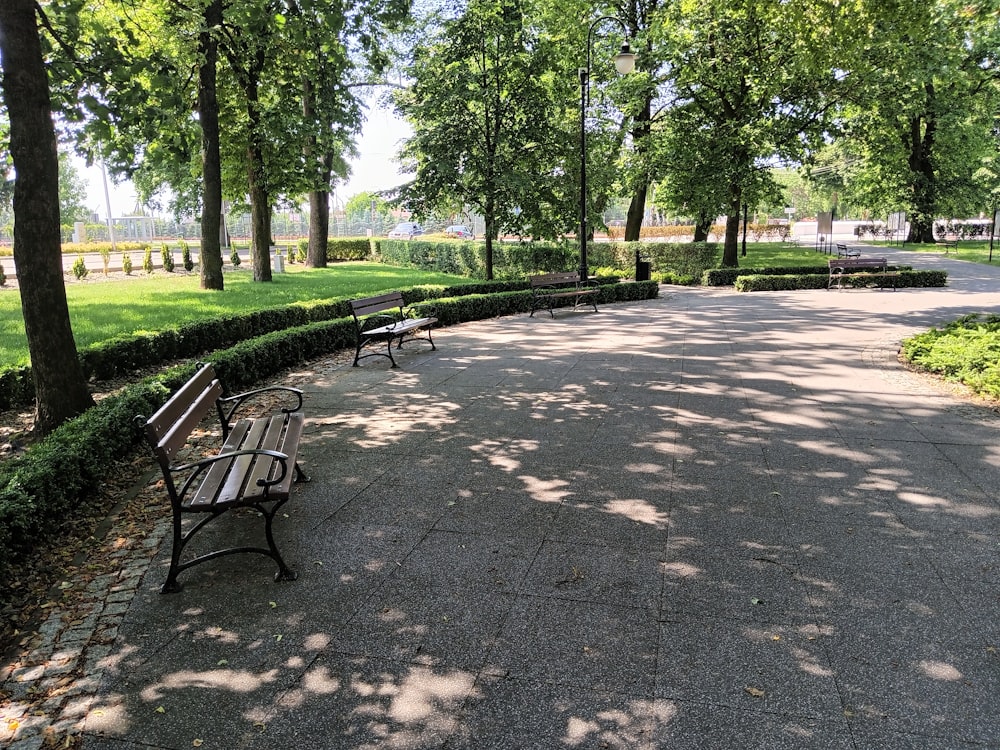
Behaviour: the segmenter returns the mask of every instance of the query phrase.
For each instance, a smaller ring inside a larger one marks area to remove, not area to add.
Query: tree
[[[58,174],[60,220],[64,223],[87,220],[89,212],[85,203],[87,195],[87,184],[73,164],[70,156],[60,150],[58,156],[59,176]]]
[[[3,72],[3,96],[10,123],[10,150],[17,175],[14,188],[14,257],[17,264],[22,308],[36,394],[35,431],[45,435],[67,419],[79,414],[93,404],[78,358],[71,326],[63,279],[60,229],[57,143],[51,112],[49,89],[35,14],[37,5],[30,0],[5,0],[0,6],[0,56]]]
[[[485,261],[487,278],[493,278],[493,247],[501,227],[519,227],[537,217],[539,208],[552,203],[556,174],[545,167],[553,164],[547,125],[552,104],[539,79],[548,72],[544,47],[525,22],[524,9],[518,0],[472,0],[461,17],[444,22],[428,42],[416,49],[407,71],[413,85],[395,97],[397,110],[411,123],[414,133],[404,144],[402,158],[414,168],[416,178],[402,190],[404,202],[419,216],[428,216],[436,209],[455,210],[467,205],[476,207],[485,219]]]
[[[854,199],[881,213],[904,209],[911,225],[907,242],[934,242],[933,223],[941,211],[974,212],[985,207],[987,199],[974,177],[982,159],[992,150],[990,133],[1000,97],[997,87],[1000,76],[1000,28],[997,23],[1000,7],[996,0],[973,2],[954,0],[900,0],[892,3],[870,2],[862,19],[872,30],[866,56],[861,61],[853,105],[846,114],[847,139],[844,147],[851,157],[846,177],[847,189]]]
[[[689,134],[695,149],[704,151],[705,141],[711,141],[713,161],[698,163],[698,176],[717,185],[724,195],[726,230],[722,266],[736,266],[742,209],[750,189],[760,195],[762,173],[775,156],[797,162],[807,157],[810,147],[818,147],[823,141],[836,104],[847,82],[842,65],[850,61],[853,53],[852,2],[844,0],[838,9],[817,0],[791,4],[778,0],[671,0],[665,7],[658,39],[669,57],[676,100],[670,116],[678,121],[672,128],[677,137]],[[684,122],[697,124],[686,128]]]

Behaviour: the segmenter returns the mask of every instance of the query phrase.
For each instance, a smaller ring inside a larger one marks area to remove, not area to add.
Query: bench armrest
[[[288,474],[288,455],[282,452],[266,449],[244,449],[236,451],[227,452],[188,463],[179,465],[171,465],[168,470],[175,473],[189,471],[193,472],[185,480],[178,492],[178,500],[182,501],[188,490],[198,478],[202,472],[217,462],[243,456],[268,456],[276,460],[281,466],[281,472],[279,476],[271,480],[257,479],[257,486],[266,487],[280,484]]]
[[[303,405],[303,392],[299,389],[287,386],[269,386],[260,389],[256,389],[224,398],[220,398],[216,401],[223,427],[224,437],[228,436],[229,426],[236,411],[247,402],[260,395],[275,392],[282,392],[295,395],[297,402],[293,408],[282,407],[280,412],[288,414],[300,411]]]

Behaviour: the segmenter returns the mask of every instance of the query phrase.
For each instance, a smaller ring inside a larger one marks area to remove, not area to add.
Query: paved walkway
[[[949,270],[949,289],[738,294],[721,290],[664,288],[661,299],[585,312],[490,320],[441,330],[438,352],[405,348],[397,371],[371,359],[356,369],[331,362],[292,375],[308,392],[305,464],[314,482],[301,486],[278,524],[279,543],[301,574],[295,583],[274,584],[270,560],[234,557],[187,571],[180,595],[159,596],[167,550],[160,550],[144,578],[145,558],[104,589],[124,592],[120,608],[89,623],[105,637],[76,654],[87,666],[59,707],[58,730],[81,731],[86,750],[157,748],[366,748],[474,750],[528,748],[775,748],[948,750],[1000,746],[999,451],[1000,416],[898,366],[894,355],[900,338],[971,311],[1000,311],[1000,272],[941,257],[905,254],[905,263]],[[26,728],[18,747],[40,746]],[[43,680],[53,655],[28,677]]]

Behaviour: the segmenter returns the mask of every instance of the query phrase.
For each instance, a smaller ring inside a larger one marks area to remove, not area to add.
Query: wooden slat
[[[280,471],[280,463],[269,457],[263,456],[254,460],[248,469],[244,492],[244,496],[264,496],[263,488],[257,486],[258,479],[268,479]],[[265,428],[256,447],[245,443],[244,448],[255,448],[280,451],[283,439],[284,427],[284,417],[276,416],[266,420],[258,420],[266,423]]]
[[[220,489],[216,500],[217,504],[224,504],[236,502],[243,498],[246,491],[246,478],[252,464],[256,459],[252,456],[241,456],[234,459],[229,473],[224,484]],[[262,419],[260,420],[249,420],[249,427],[241,446],[250,449],[258,447],[269,420]]]
[[[382,311],[401,307],[403,303],[402,293],[396,292],[386,294],[374,297],[355,300],[351,300],[351,305],[352,311],[355,317],[360,317]]]
[[[185,502],[185,506],[195,509],[209,509],[215,504],[228,475],[233,466],[234,460],[215,462],[206,472],[200,484]],[[237,450],[244,440],[245,436],[251,425],[250,420],[239,420],[234,424],[227,440],[220,452],[223,453]]]
[[[205,365],[183,386],[154,414],[146,421],[147,434],[150,434],[153,444],[158,443],[164,432],[183,414],[188,410],[188,405],[196,400],[197,396],[217,382],[217,377],[212,364]]]

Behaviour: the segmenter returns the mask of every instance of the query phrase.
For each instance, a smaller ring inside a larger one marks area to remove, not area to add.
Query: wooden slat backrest
[[[167,465],[186,442],[189,435],[207,414],[215,408],[216,399],[223,395],[223,389],[211,365],[205,365],[146,422],[145,428],[147,437],[155,447],[155,453],[162,464]]]
[[[356,318],[390,309],[400,308],[403,304],[403,299],[401,293],[397,292],[393,292],[375,297],[351,301],[352,313]]]
[[[531,277],[530,282],[533,287],[556,284],[577,282],[580,278],[578,272],[555,272]]]

